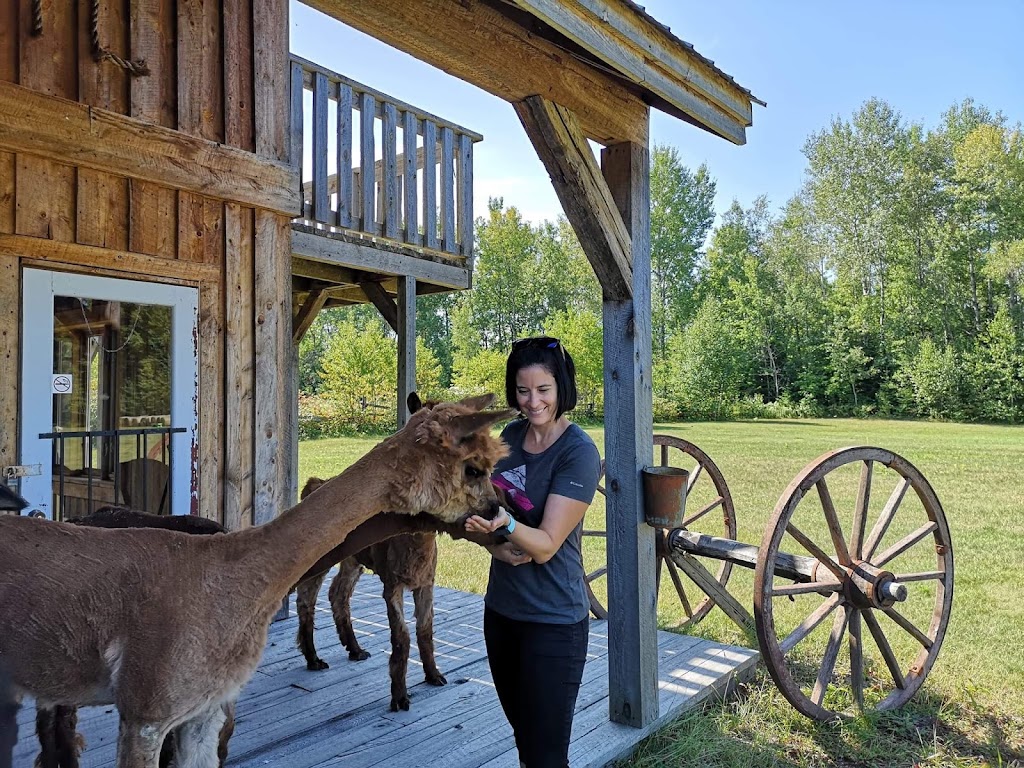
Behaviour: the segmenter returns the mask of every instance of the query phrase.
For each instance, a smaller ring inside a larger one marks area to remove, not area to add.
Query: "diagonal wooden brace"
[[[571,111],[540,96],[531,96],[515,104],[516,111],[530,139],[547,170],[564,211],[601,283],[605,300],[621,301],[632,298],[632,269],[631,238],[607,183],[575,116]]]

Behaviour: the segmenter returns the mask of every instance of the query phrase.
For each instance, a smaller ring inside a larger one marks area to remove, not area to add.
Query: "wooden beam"
[[[157,257],[139,253],[17,235],[0,234],[0,254],[38,260],[51,264],[70,264],[127,273],[147,275],[195,284],[205,281],[220,281],[220,265],[204,264]]]
[[[407,403],[409,394],[416,390],[416,282],[415,278],[400,276],[398,280],[397,310],[398,340],[397,422],[399,428],[405,425],[410,415]]]
[[[310,292],[306,300],[299,309],[293,323],[293,343],[298,345],[315,320],[319,312],[327,301],[328,295],[325,289],[321,288]]]
[[[237,202],[293,216],[300,213],[300,190],[298,169],[274,160],[261,159],[248,152],[151,124],[141,120],[44,94],[6,82],[0,82],[0,149],[45,157],[68,165],[86,167],[124,177],[129,177],[224,200]]]
[[[399,312],[395,301],[390,297],[382,286],[376,282],[369,281],[360,283],[360,287],[368,298],[374,305],[394,332],[399,333]]]
[[[363,32],[505,100],[514,103],[540,93],[577,113],[585,135],[603,144],[629,140],[647,145],[647,105],[618,78],[581,60],[571,52],[548,41],[483,2],[457,0],[308,0],[307,4]],[[425,19],[436,19],[439,23],[424,23]]]
[[[295,256],[332,265],[383,274],[412,276],[418,280],[457,289],[469,288],[469,272],[467,268],[381,249],[373,246],[312,233],[299,225],[292,225],[292,251]]]
[[[655,534],[653,528],[645,524],[640,470],[651,462],[652,431],[651,332],[649,218],[649,157],[647,147],[624,143],[602,151],[602,167],[611,193],[631,235],[633,264],[630,299],[605,299],[603,305],[605,424],[606,519],[609,604],[614,607],[609,616],[609,716],[614,721],[643,728],[658,718]]]
[[[358,276],[355,270],[344,267],[317,261],[312,261],[300,258],[293,258],[292,275],[340,285],[356,285],[358,281]]]
[[[516,112],[547,170],[566,215],[576,232],[579,240],[601,283],[605,300],[625,300],[632,296],[632,259],[629,233],[595,158],[572,112],[545,98],[533,96],[515,105]]]
[[[752,98],[749,93],[719,72],[694,50],[683,45],[670,34],[623,3],[604,0],[579,0],[570,4],[553,0],[508,0],[539,19],[657,98],[654,106],[738,144],[745,144],[745,127],[752,124]]]

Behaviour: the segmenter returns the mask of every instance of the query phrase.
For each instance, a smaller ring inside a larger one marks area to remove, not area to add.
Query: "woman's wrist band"
[[[510,534],[515,530],[516,524],[514,517],[506,510],[504,510],[509,522],[495,530],[495,534],[499,536],[507,539]]]

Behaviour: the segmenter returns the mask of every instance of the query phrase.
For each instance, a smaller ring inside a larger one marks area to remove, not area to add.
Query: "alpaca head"
[[[423,510],[449,524],[470,514],[477,514],[490,518],[497,513],[498,507],[490,476],[496,462],[508,454],[507,446],[491,433],[492,426],[498,422],[510,419],[515,413],[509,410],[484,411],[494,401],[494,395],[489,394],[453,402],[431,404],[417,409],[398,436],[403,437],[400,464],[396,469],[392,490],[402,500],[391,508],[398,510]]]

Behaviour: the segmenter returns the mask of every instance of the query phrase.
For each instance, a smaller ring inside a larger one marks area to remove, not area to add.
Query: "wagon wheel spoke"
[[[821,707],[838,658],[842,641],[849,618],[849,608],[844,606],[844,610],[836,614],[819,672],[811,696],[811,701]]]
[[[848,565],[851,561],[842,530],[826,480],[823,476],[816,484],[819,497],[833,544],[841,565]]]
[[[658,596],[660,595],[660,587],[662,575],[664,556],[662,553],[662,546],[659,542],[658,546],[658,550],[655,555],[656,563],[655,594],[655,602],[657,603]],[[659,537],[664,533],[660,530],[656,533]]]
[[[589,573],[588,573],[586,577],[587,581],[592,581],[602,577],[607,574],[607,566],[603,566],[599,568]]]
[[[872,564],[881,567],[896,557],[912,547],[937,529],[936,522],[930,522],[922,526],[888,548],[873,561]]]
[[[698,461],[694,469],[690,472],[690,476],[687,483],[687,494],[689,494],[703,471],[703,465]]]
[[[852,557],[859,560],[862,556],[866,522],[870,500],[870,492],[873,473],[873,461],[863,461],[855,506],[850,548]]]
[[[898,689],[905,689],[905,680],[900,666],[883,631],[877,621],[872,611],[864,611],[863,617],[876,644],[883,657],[895,684]]]
[[[930,649],[933,643],[932,639],[929,637],[904,616],[891,607],[881,609],[883,613],[916,639],[924,648]]]
[[[851,680],[854,701],[858,709],[864,711],[864,669],[862,639],[861,611],[852,607],[849,617],[849,648],[851,671]]]
[[[717,508],[721,506],[724,502],[724,498],[722,496],[718,496],[715,500],[707,504],[694,514],[684,519],[682,527],[687,528],[692,525],[698,520]]]
[[[905,495],[911,484],[911,479],[903,477],[890,496],[871,532],[865,545],[863,559],[870,562],[876,549],[894,517]]]
[[[813,612],[807,616],[801,624],[778,644],[784,655],[791,650],[806,637],[840,605],[840,596],[836,594],[827,599]]]
[[[932,580],[944,580],[947,574],[943,571],[928,571],[926,572],[919,572],[904,574],[900,574],[896,576],[896,582],[903,583]]]
[[[805,534],[792,523],[787,523],[785,530],[805,548],[809,552],[836,576],[837,579],[843,580],[846,574],[844,569],[838,564]]]
[[[677,569],[675,565],[670,558],[665,558],[665,563],[687,618],[693,618],[693,612]]]

